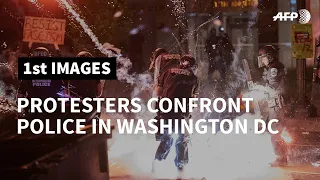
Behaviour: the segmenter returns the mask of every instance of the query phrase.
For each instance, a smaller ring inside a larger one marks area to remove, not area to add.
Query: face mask
[[[265,55],[260,55],[262,56],[258,56],[258,64],[259,68],[266,66],[270,65],[269,64],[269,60],[267,56]]]

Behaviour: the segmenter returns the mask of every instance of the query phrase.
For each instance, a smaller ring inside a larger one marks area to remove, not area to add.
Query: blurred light
[[[222,23],[219,19],[215,19],[214,21],[213,19],[213,24],[218,27],[219,27],[223,24]]]
[[[7,46],[6,42],[3,42],[2,46],[3,48],[7,48]]]
[[[286,129],[285,128],[281,134],[281,138],[287,143],[291,143],[292,142],[292,138],[289,133],[288,133]]]
[[[219,31],[222,32],[224,32],[224,27],[222,25],[220,28],[219,26]]]
[[[122,11],[119,11],[114,14],[114,18],[118,18],[122,15]]]
[[[172,32],[170,31],[172,30],[168,27],[165,27],[160,30],[166,33]]]
[[[139,31],[139,29],[137,28],[132,29],[129,33],[129,34],[134,35],[138,33]]]
[[[316,167],[320,167],[320,161],[319,161],[312,163],[313,166]]]
[[[140,10],[138,13],[138,15],[140,15],[144,14],[143,10]]]
[[[143,30],[145,27],[145,25],[139,25],[138,28],[139,30]]]

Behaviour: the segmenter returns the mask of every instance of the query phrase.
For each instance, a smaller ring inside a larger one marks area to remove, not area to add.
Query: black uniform
[[[194,96],[192,95],[198,94],[198,80],[197,78],[191,70],[185,69],[175,68],[171,68],[165,72],[159,77],[158,86],[162,87],[163,91],[161,96],[163,97],[170,98],[190,98]]]
[[[45,100],[43,99],[50,98],[57,98],[59,97],[57,93],[60,92],[61,89],[64,84],[62,80],[22,80],[19,89],[19,94],[27,94],[27,97],[30,98],[39,98]]]
[[[97,97],[97,85],[102,83],[101,82],[100,80],[71,80],[70,83],[71,87],[70,88],[71,91],[82,98],[87,98],[85,97],[93,98]]]
[[[214,35],[216,34],[212,34],[206,42],[205,48],[208,53],[209,59],[208,75],[208,79],[211,80],[212,79],[212,75],[216,69],[217,70],[218,70],[223,80],[226,78],[226,73],[227,69],[231,64],[233,60],[233,57],[232,53],[234,52],[234,48],[231,43],[227,35],[219,36]]]

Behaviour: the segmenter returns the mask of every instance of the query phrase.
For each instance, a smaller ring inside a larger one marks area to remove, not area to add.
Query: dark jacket
[[[64,86],[64,82],[61,80],[22,80],[19,87],[18,93],[24,95],[28,94],[27,95],[28,98],[38,98],[42,99],[49,98],[57,98],[59,97],[57,93],[61,91],[62,86]]]
[[[185,69],[176,68],[172,68],[170,69],[169,69],[160,76],[158,82],[158,86],[162,87],[162,93],[161,97],[164,98],[190,98],[194,96],[199,94],[199,86],[198,79],[191,70]]]

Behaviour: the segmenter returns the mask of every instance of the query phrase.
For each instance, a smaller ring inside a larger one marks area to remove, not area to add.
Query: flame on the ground
[[[183,175],[186,178],[198,178],[205,177],[211,179],[236,180],[240,178],[263,178],[274,177],[275,170],[272,172],[269,164],[274,161],[276,157],[273,151],[270,135],[268,134],[256,135],[251,132],[247,134],[234,134],[226,135],[219,133],[215,135],[210,133],[205,135],[195,134],[191,134],[191,143],[189,146],[189,163],[185,168]],[[114,142],[110,149],[109,155],[111,160],[117,161],[122,164],[123,172],[130,171],[130,175],[136,176],[147,175],[151,176],[152,163],[154,159],[154,155],[159,143],[155,141],[154,135],[123,135],[115,134],[112,141]],[[156,162],[155,167],[156,172],[153,176],[164,178],[176,178],[178,174],[176,167],[174,166],[175,148],[174,143],[168,158],[164,161]],[[236,119],[255,119],[252,115],[247,114]],[[111,176],[115,173],[111,171]],[[252,130],[251,125],[248,129]]]

